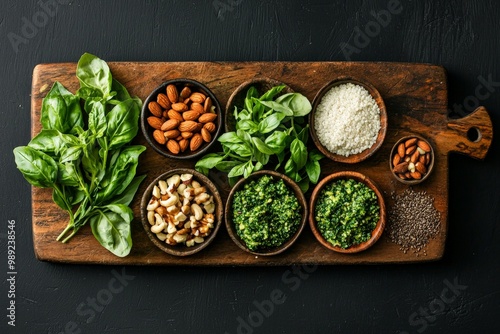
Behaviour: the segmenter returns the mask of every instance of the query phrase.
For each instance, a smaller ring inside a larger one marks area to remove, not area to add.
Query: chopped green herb
[[[251,251],[260,251],[279,247],[289,240],[297,231],[299,227],[301,219],[302,209],[297,198],[291,189],[289,189],[282,179],[276,180],[273,177],[265,175],[244,185],[243,189],[236,192],[232,203],[233,221],[238,235]]]
[[[324,238],[334,246],[345,248],[365,242],[371,238],[371,234],[375,227],[379,219],[379,211],[380,209],[375,192],[362,183],[351,179],[339,180],[326,185],[320,193],[315,209],[315,217],[318,229]]]

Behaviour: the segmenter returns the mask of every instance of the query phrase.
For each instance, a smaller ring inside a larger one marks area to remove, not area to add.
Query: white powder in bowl
[[[346,83],[334,87],[324,94],[315,112],[315,129],[317,137],[323,146],[333,153],[340,155],[347,156],[359,153],[372,146],[376,141],[380,127],[380,110],[375,100],[367,90],[362,86],[350,83]]]

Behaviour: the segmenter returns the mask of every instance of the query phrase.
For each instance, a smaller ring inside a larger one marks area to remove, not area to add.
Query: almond
[[[416,163],[418,160],[420,156],[420,154],[418,150],[414,150],[416,151],[412,154],[410,161],[411,160],[412,163]]]
[[[186,104],[182,102],[177,102],[179,103],[173,103],[171,106],[172,109],[179,112],[183,112],[188,110],[189,109],[187,105]]]
[[[166,110],[164,110],[162,114],[162,118],[164,118],[168,119],[169,118],[168,115],[168,111]]]
[[[177,141],[171,139],[167,141],[166,146],[169,151],[173,154],[178,154],[180,151],[180,147]]]
[[[430,152],[431,150],[430,146],[424,141],[423,140],[419,140],[417,143],[418,148],[419,147],[426,152]]]
[[[393,164],[393,166],[395,166],[399,164],[401,160],[401,158],[399,154],[395,154],[392,162]]]
[[[167,138],[171,139],[175,139],[176,137],[180,136],[180,131],[176,129],[172,130],[165,131],[164,136]]]
[[[161,106],[156,102],[155,101],[151,101],[148,105],[148,108],[151,113],[152,114],[157,117],[162,117],[163,110]]]
[[[418,139],[416,138],[411,138],[405,141],[405,147],[407,148],[411,146],[415,145]]]
[[[185,139],[189,139],[193,137],[193,132],[181,132],[181,136]]]
[[[183,100],[183,102],[184,104],[189,105],[191,103],[191,99],[189,97]]]
[[[171,109],[171,103],[166,94],[160,93],[159,93],[157,97],[157,103],[163,108],[167,110]]]
[[[413,172],[410,174],[412,178],[418,180],[422,178],[422,174],[420,172],[416,171],[414,172]]]
[[[153,116],[151,116],[147,118],[147,120],[148,124],[155,129],[160,129],[163,123],[161,119],[157,117]]]
[[[154,132],[153,130],[153,137],[159,144],[163,145],[167,142],[166,141],[163,131],[159,130],[155,130]]]
[[[410,171],[408,171],[405,173],[404,174],[407,179],[413,178],[411,176],[411,172]]]
[[[411,146],[407,148],[406,149],[405,154],[407,155],[411,155],[416,151],[417,147],[418,146],[415,145]]]
[[[169,84],[166,89],[167,96],[171,103],[175,103],[178,102],[178,98],[179,98],[177,89],[175,85],[171,84]]]
[[[183,139],[178,142],[179,143],[180,151],[182,152],[186,151],[187,147],[188,149],[189,143],[189,139]]]
[[[197,129],[198,125],[198,123],[194,121],[185,121],[180,123],[178,129],[182,132],[193,132]]]
[[[181,91],[180,96],[183,100],[188,98],[191,94],[191,89],[189,87],[185,86]]]
[[[201,114],[205,113],[204,112],[204,108],[202,104],[198,103],[192,103],[190,107],[191,107],[191,109],[196,111]]]
[[[178,142],[184,139],[181,135],[180,135],[176,137],[175,140]]]
[[[217,118],[217,114],[213,113],[205,113],[201,115],[198,120],[201,123],[205,123],[212,122]]]
[[[191,151],[195,151],[200,147],[203,142],[203,138],[202,138],[201,134],[195,134],[190,141],[190,149]]]
[[[167,131],[170,130],[175,129],[179,126],[180,122],[179,120],[175,119],[169,119],[161,126],[161,130],[163,131]]]
[[[212,101],[210,97],[208,97],[205,99],[204,106],[204,112],[206,113],[211,111],[212,105]]]
[[[203,140],[208,143],[209,142],[210,142],[212,138],[210,133],[207,129],[203,128],[201,130],[201,135]]]
[[[429,165],[431,160],[431,158],[430,153],[426,153],[425,156],[425,165]]]
[[[190,95],[190,98],[192,102],[200,103],[200,104],[205,102],[206,96],[204,94],[197,92],[195,92]]]
[[[171,109],[167,112],[168,118],[173,119],[175,119],[181,122],[184,121],[184,120],[181,114],[178,112],[172,109]]]
[[[210,133],[212,133],[216,130],[216,126],[213,122],[209,122],[205,124],[204,124],[203,128],[207,129]]]
[[[195,121],[199,118],[200,114],[196,111],[192,110],[188,110],[182,114],[183,119],[187,121]]]
[[[426,164],[426,156],[424,155],[420,155],[419,160],[420,163],[425,164]]]
[[[394,167],[393,169],[395,173],[406,173],[408,170],[409,163],[407,162],[402,162]]]
[[[423,175],[427,173],[427,169],[424,164],[423,164],[419,162],[418,161],[415,165],[416,170],[422,174]]]
[[[398,146],[398,150],[397,148],[398,153],[402,159],[403,158],[405,157],[405,153],[406,149],[404,143],[400,143]]]
[[[404,180],[406,179],[406,177],[404,173],[399,173],[401,174],[397,174],[397,176]]]

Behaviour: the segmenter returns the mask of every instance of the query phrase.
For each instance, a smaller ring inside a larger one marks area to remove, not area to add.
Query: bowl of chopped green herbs
[[[325,247],[331,250],[342,253],[355,253],[363,251],[374,245],[382,234],[385,227],[386,217],[386,211],[384,199],[376,184],[369,178],[361,173],[350,171],[343,171],[328,175],[318,183],[311,195],[309,220],[310,226],[317,240]]]
[[[232,240],[243,250],[255,255],[267,256],[274,255],[284,252],[296,241],[306,224],[308,211],[306,200],[298,185],[291,179],[284,175],[274,171],[262,170],[252,174],[248,177],[240,179],[231,190],[225,208],[225,221],[228,232]]]

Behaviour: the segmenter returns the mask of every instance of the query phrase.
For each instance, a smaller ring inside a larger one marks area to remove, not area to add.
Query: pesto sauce
[[[301,219],[301,213],[302,209],[297,198],[292,190],[288,188],[282,179],[275,180],[272,176],[265,175],[245,184],[241,190],[235,192],[232,205],[233,221],[237,234],[251,251],[259,251],[271,249],[278,247],[285,243],[295,234],[299,227]]]
[[[365,242],[371,238],[371,233],[374,229],[379,219],[379,215],[380,208],[375,192],[363,183],[350,179],[345,180],[343,179],[331,183],[325,186],[319,195],[315,209],[315,217],[318,229],[324,238],[334,246],[345,248]]]

